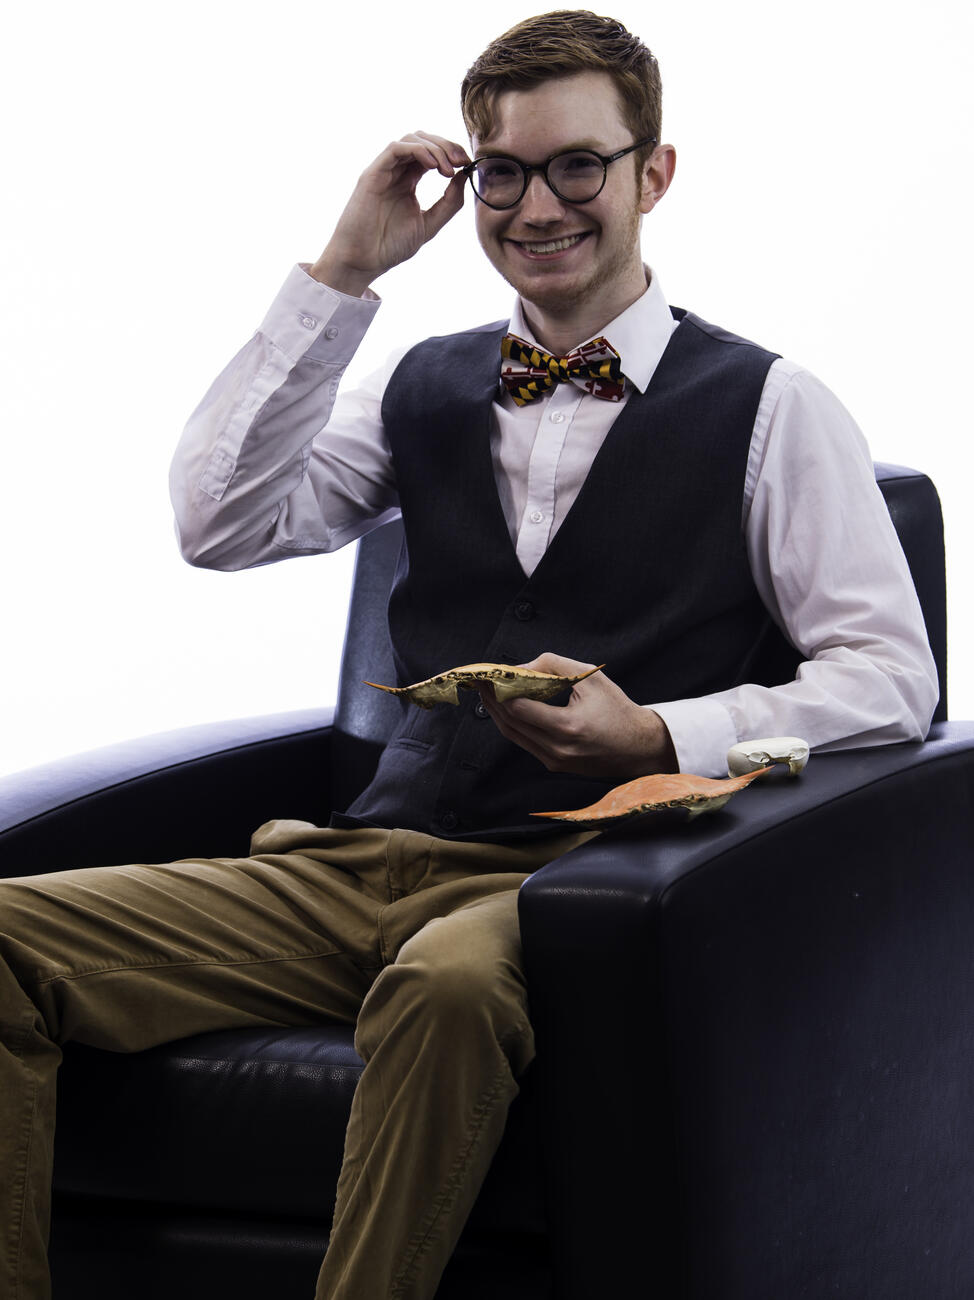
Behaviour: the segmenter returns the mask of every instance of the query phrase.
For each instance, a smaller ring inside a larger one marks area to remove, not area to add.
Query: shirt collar
[[[623,373],[640,392],[645,392],[672,334],[678,323],[672,315],[656,274],[646,267],[648,286],[645,293],[593,337],[605,336],[620,355]],[[527,325],[520,298],[515,303],[509,327],[512,333],[536,346],[540,346]]]

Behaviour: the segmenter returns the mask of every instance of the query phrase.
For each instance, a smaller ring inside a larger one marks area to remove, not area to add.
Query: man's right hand
[[[379,275],[411,257],[463,207],[465,176],[455,170],[471,161],[461,144],[417,131],[389,145],[361,176],[325,250],[310,269],[311,276],[334,289],[358,297]],[[415,193],[422,175],[434,170],[451,179],[442,197],[426,211],[421,210]]]

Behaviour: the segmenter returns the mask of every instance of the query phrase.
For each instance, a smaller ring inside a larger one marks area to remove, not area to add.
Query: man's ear
[[[664,144],[656,147],[644,164],[641,178],[642,186],[639,207],[640,213],[648,214],[666,192],[673,178],[676,162],[676,150],[672,145]]]

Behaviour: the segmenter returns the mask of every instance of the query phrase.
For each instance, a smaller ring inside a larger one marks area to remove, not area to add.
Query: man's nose
[[[522,219],[533,224],[547,224],[559,220],[564,216],[566,205],[552,190],[541,173],[535,172],[530,175],[526,191],[520,203]]]

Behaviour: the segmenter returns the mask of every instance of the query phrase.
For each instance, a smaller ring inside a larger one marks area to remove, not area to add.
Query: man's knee
[[[362,1007],[356,1038],[357,1048],[367,1061],[387,1034],[413,1034],[419,1039],[435,1037],[460,1052],[472,1039],[489,1039],[502,1047],[518,1071],[526,1066],[533,1051],[527,1014],[525,985],[516,936],[476,924],[464,924],[460,913],[431,921],[401,948],[396,961],[380,974]]]

